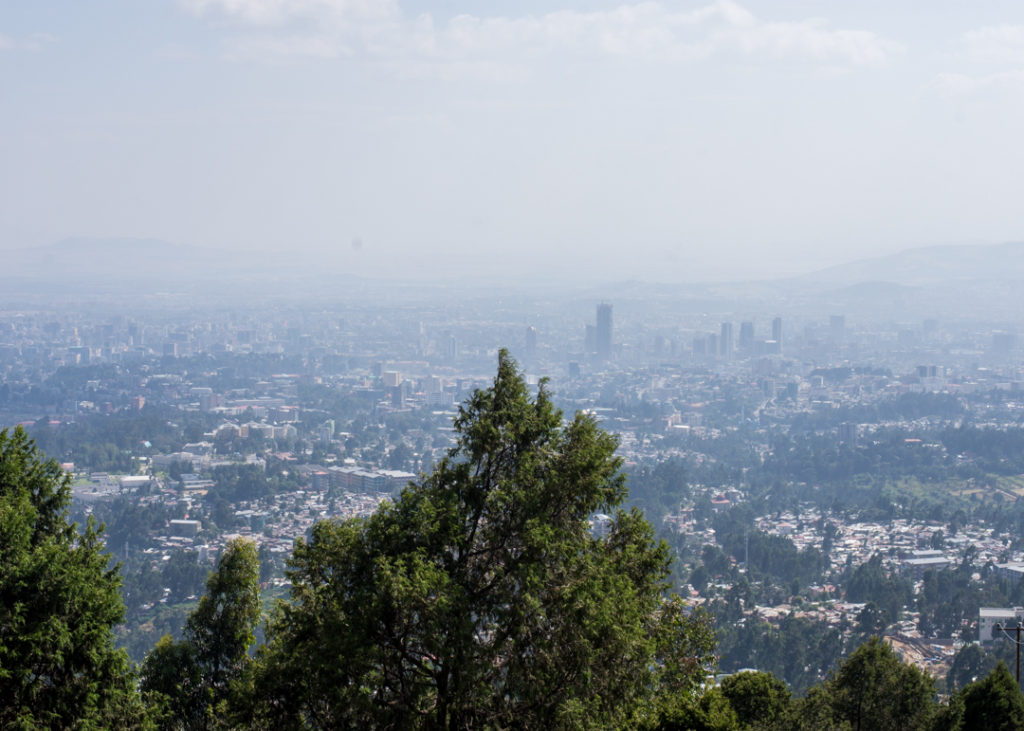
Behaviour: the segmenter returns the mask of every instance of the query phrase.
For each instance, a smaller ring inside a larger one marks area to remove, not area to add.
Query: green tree
[[[112,627],[121,621],[125,610],[119,592],[118,568],[109,568],[101,537],[101,527],[91,520],[81,533],[69,519],[70,480],[54,460],[45,460],[20,426],[12,432],[0,431],[0,728],[99,728],[140,724],[144,721],[127,654],[114,648]]]
[[[777,728],[783,728],[789,731],[820,731],[840,729],[846,731],[850,730],[850,723],[843,721],[837,721],[834,716],[832,703],[833,699],[829,691],[824,685],[815,685],[810,688],[805,697],[794,700],[788,717],[778,724]]]
[[[281,605],[267,632],[270,639],[256,681],[260,722],[269,726],[443,728],[529,727],[541,728],[612,727],[649,721],[662,697],[690,698],[712,662],[713,634],[705,615],[686,616],[678,599],[664,599],[669,553],[639,512],[618,510],[625,492],[615,440],[582,413],[565,424],[543,385],[533,399],[509,355],[502,350],[493,386],[475,393],[454,419],[458,442],[430,475],[369,518],[316,524],[310,539],[297,541],[291,565],[292,602]],[[597,512],[615,513],[605,536],[594,536],[588,520]]]
[[[694,698],[689,698],[685,703],[663,714],[656,731],[737,731],[742,728],[738,720],[737,715],[727,699],[719,688],[713,688]]]
[[[963,714],[960,729],[986,729],[986,731],[1024,731],[1024,697],[1015,680],[1003,662],[999,662],[995,668],[983,679],[972,684],[963,689],[960,694],[963,702]]]
[[[741,672],[725,678],[721,684],[721,691],[729,703],[742,727],[757,729],[771,728],[785,718],[791,703],[791,694],[784,682],[772,674],[764,672]]]
[[[934,682],[930,676],[915,667],[903,663],[886,643],[876,636],[863,644],[841,664],[836,675],[824,685],[830,697],[833,716],[837,723],[845,721],[855,730],[868,729],[875,730],[924,728],[936,710]]]
[[[979,645],[971,643],[966,645],[958,651],[954,657],[950,670],[946,678],[948,689],[951,693],[981,679],[981,676],[992,669],[997,661],[983,650]]]
[[[874,601],[868,601],[858,614],[856,618],[856,624],[854,628],[855,633],[865,639],[884,633],[887,626],[889,617]]]
[[[161,571],[162,585],[171,590],[168,599],[172,604],[182,602],[191,597],[193,600],[201,591],[205,580],[209,572],[209,568],[199,563],[195,552],[190,550],[178,549],[171,552],[167,561],[162,563]]]
[[[884,620],[887,625],[897,620],[900,611],[911,597],[911,587],[905,579],[895,575],[889,577],[882,566],[880,554],[874,554],[871,558],[854,569],[846,583],[846,600],[853,602],[871,602],[884,611]]]
[[[207,579],[206,592],[186,622],[183,641],[176,642],[169,636],[162,637],[143,663],[141,688],[153,696],[165,712],[164,726],[172,728],[212,728],[223,723],[229,710],[229,703],[251,660],[247,654],[255,639],[254,632],[260,617],[259,568],[256,548],[251,541],[237,539],[228,544],[214,572]]]

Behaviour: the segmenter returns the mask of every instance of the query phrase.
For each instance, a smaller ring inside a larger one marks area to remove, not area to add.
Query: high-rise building
[[[731,360],[733,353],[733,325],[729,321],[721,325],[719,345],[719,354],[725,360]]]
[[[781,353],[783,348],[783,322],[781,317],[775,317],[772,322],[772,340],[775,344],[774,349],[776,352]]]
[[[535,357],[537,344],[537,332],[535,327],[530,326],[526,328],[525,345],[525,353],[527,358],[531,358]]]
[[[595,337],[595,350],[599,359],[604,360],[610,359],[612,351],[612,305],[606,303],[602,303],[597,306],[596,321],[597,323]]]
[[[740,328],[738,346],[741,351],[748,352],[753,349],[754,335],[754,327],[752,322],[747,321],[741,323]]]

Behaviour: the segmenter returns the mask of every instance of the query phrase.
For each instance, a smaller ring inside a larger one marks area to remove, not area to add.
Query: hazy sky
[[[372,275],[558,273],[585,277],[672,280],[769,275],[797,271],[925,244],[1005,241],[1024,239],[1024,3],[983,0],[704,2],[289,0],[0,0],[0,249],[37,245],[69,236],[141,236],[232,250],[286,250],[301,258],[328,251],[343,270]]]

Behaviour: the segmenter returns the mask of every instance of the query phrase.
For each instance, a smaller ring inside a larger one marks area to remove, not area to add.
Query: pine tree
[[[836,722],[847,722],[854,731],[870,729],[877,731],[918,728],[925,728],[936,711],[934,680],[924,672],[901,661],[886,642],[877,637],[872,637],[842,662],[835,677],[826,682],[825,686]]]
[[[705,619],[686,616],[678,600],[664,599],[670,554],[640,514],[617,509],[626,493],[614,439],[582,413],[564,424],[543,383],[533,399],[510,357],[502,350],[494,385],[473,395],[456,416],[457,444],[430,475],[369,518],[316,524],[308,541],[298,541],[291,564],[292,602],[282,605],[268,632],[270,640],[257,676],[258,721],[268,726],[423,728],[545,728],[620,727],[641,722],[658,707],[658,693],[690,696],[708,669],[714,637]],[[597,511],[614,514],[604,537],[593,534],[589,521]]]
[[[1018,687],[1015,679],[1002,661],[984,678],[965,687],[960,693],[963,704],[962,729],[986,729],[986,731],[1024,731],[1024,695]]]
[[[169,636],[162,637],[143,663],[141,687],[164,714],[163,726],[167,728],[207,729],[226,725],[232,694],[245,674],[250,659],[247,653],[255,640],[254,631],[260,618],[259,567],[256,548],[251,541],[236,539],[227,545],[216,569],[207,579],[205,594],[187,620],[182,641],[175,641]]]
[[[127,654],[114,648],[112,628],[123,619],[124,610],[117,567],[111,568],[102,541],[102,528],[91,519],[82,532],[69,520],[70,480],[54,460],[46,460],[19,426],[11,432],[0,430],[0,728],[101,728],[133,726],[145,722]]]

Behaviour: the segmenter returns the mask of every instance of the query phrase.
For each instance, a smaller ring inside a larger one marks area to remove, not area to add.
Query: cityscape
[[[0,729],[274,730],[279,729],[759,731],[1024,729],[1024,236],[1020,211],[1024,157],[1024,5],[1011,3],[851,3],[834,0],[576,0],[546,3],[452,0],[55,0],[0,4],[0,620]]]
[[[634,505],[643,509],[675,553],[674,586],[691,606],[711,607],[726,638],[735,621],[775,626],[799,620],[852,644],[879,596],[850,590],[858,567],[873,565],[905,587],[874,626],[903,658],[945,682],[959,652],[979,640],[994,652],[991,617],[1015,623],[1024,555],[1016,530],[1024,481],[1015,470],[1019,459],[986,455],[969,442],[997,432],[1016,445],[1024,410],[1021,346],[1007,324],[931,318],[896,325],[856,315],[758,312],[734,316],[671,310],[671,304],[602,301],[552,308],[542,300],[503,303],[407,301],[366,304],[360,297],[338,306],[287,305],[265,313],[213,305],[184,314],[147,307],[129,315],[115,308],[5,310],[0,318],[0,414],[7,426],[20,425],[73,476],[74,513],[81,523],[91,513],[107,524],[107,544],[125,575],[127,618],[118,635],[138,662],[163,633],[175,633],[225,546],[240,536],[258,545],[264,590],[283,597],[291,545],[318,521],[368,516],[432,470],[455,443],[452,420],[475,389],[486,388],[499,348],[508,346],[534,392],[542,382],[564,414],[588,413],[617,438]],[[780,673],[797,689],[825,677],[840,655],[838,650],[814,659],[803,673]],[[938,607],[921,605],[925,584],[957,574],[966,585]],[[722,670],[756,665],[756,656],[721,654]],[[599,534],[609,517],[595,513],[590,526]],[[1005,600],[1002,608],[983,603],[988,594]]]

